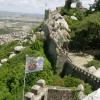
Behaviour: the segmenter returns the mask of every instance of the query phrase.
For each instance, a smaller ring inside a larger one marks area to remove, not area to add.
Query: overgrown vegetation
[[[67,7],[63,7],[61,10],[61,14],[64,16],[65,15],[70,16],[74,16],[78,18],[78,20],[82,20],[86,15],[86,12],[82,10],[78,9],[73,8],[75,9],[70,8],[72,9],[69,10],[65,8]]]
[[[73,91],[73,88],[75,92],[76,90],[76,89],[79,84],[83,84],[85,88],[85,94],[88,94],[92,92],[92,87],[87,83],[83,83],[85,82],[77,78],[70,76],[65,76],[64,78],[60,78],[60,77],[56,75],[56,76],[53,77],[53,83],[51,83],[51,85],[58,86],[68,87],[72,89]]]
[[[14,41],[3,45],[0,45],[0,59],[3,59],[9,56],[10,54],[10,52],[12,52],[14,48],[18,43],[18,41]]]
[[[91,15],[90,15],[82,20],[82,21],[76,23],[71,26],[72,32],[72,34],[74,34],[72,38],[71,47],[72,49],[83,50],[95,49],[99,49],[100,41],[100,12],[96,12],[98,13],[95,13]]]
[[[55,76],[53,75],[53,71],[50,63],[45,56],[43,48],[43,41],[41,40],[36,40],[36,42],[28,45],[27,47],[26,45],[26,49],[25,49],[14,57],[8,60],[7,63],[3,64],[1,68],[0,69],[0,90],[1,88],[0,95],[0,100],[12,100],[16,99],[18,100],[22,100],[23,92],[23,80],[24,76],[25,62],[25,58],[27,53],[30,56],[35,56],[33,57],[42,56],[45,58],[44,66],[44,70],[39,72],[33,73],[31,73],[27,74],[26,79],[26,86],[25,91],[29,91],[33,84],[35,84],[37,80],[42,79],[46,80],[46,83],[49,85],[64,86],[69,87],[73,86],[71,87],[77,87],[79,83],[84,83],[84,82],[78,79],[70,77],[67,77],[63,79],[59,78],[61,77],[57,75]],[[16,42],[11,42],[13,43],[7,44],[10,46],[4,45],[4,47],[3,46],[2,44],[1,48],[5,48],[7,47],[7,51],[10,51],[11,53],[12,48],[15,46]],[[1,56],[4,57],[6,56],[10,53],[3,53],[6,51],[4,50],[1,52],[6,55]],[[88,89],[89,88],[91,90],[89,85]],[[91,91],[87,92],[87,93],[91,93],[89,92]],[[86,91],[88,91],[87,89]]]
[[[100,61],[98,60],[93,60],[89,62],[86,66],[87,67],[95,66],[96,69],[100,68]]]
[[[27,53],[30,56],[36,56],[34,57],[40,56],[44,56],[45,60],[44,66],[44,70],[40,72],[35,73],[27,74],[26,81],[26,90],[30,89],[30,88],[38,79],[42,78],[46,80],[47,84],[50,84],[52,80],[53,74],[51,69],[51,65],[46,58],[43,52],[43,42],[37,40],[36,43],[38,42],[38,47],[32,47],[34,46],[30,44],[26,49],[21,52],[11,59],[8,60],[7,63],[3,64],[1,68],[0,69],[0,89],[2,89],[2,91],[0,91],[0,100],[14,100],[16,98],[18,100],[22,100],[22,96],[23,82],[24,75],[25,61],[25,57]],[[11,47],[15,44],[12,43],[12,46],[7,46],[7,51],[11,51]],[[4,55],[5,53],[5,49],[4,52],[2,51]],[[5,94],[6,92],[6,96]],[[3,46],[2,47],[3,49]]]

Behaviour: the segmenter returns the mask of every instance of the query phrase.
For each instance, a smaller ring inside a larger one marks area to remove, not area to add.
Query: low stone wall
[[[45,85],[45,81],[43,80],[39,80],[36,85],[34,85],[31,89],[31,91],[26,93],[25,96],[25,100],[72,100],[73,94],[73,92],[69,89],[64,87],[52,86],[47,86]]]
[[[56,87],[48,87],[48,96],[47,100],[72,100],[73,94],[71,90],[66,88]]]

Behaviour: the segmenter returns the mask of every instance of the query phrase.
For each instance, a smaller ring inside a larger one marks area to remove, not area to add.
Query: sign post
[[[27,54],[26,56],[26,61],[25,72],[24,79],[23,92],[23,100],[24,100],[25,89],[26,77],[27,73],[37,72],[38,71],[42,71],[43,70],[44,58],[42,57],[29,57]]]

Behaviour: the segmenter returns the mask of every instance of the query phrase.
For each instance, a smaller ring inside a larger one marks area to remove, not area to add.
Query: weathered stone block
[[[31,92],[35,94],[35,95],[39,95],[41,90],[41,87],[39,85],[35,85],[31,88]]]
[[[25,100],[36,100],[34,98],[34,94],[30,92],[27,92],[25,95]]]

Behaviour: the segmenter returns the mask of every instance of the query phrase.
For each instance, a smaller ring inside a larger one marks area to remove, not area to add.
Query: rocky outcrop
[[[9,59],[13,58],[13,57],[17,55],[15,53],[11,53],[13,54],[10,54]]]
[[[49,16],[48,14],[49,17],[45,20],[44,24],[46,24],[44,26],[44,30],[46,38],[48,41],[48,37],[53,39],[54,40],[56,44],[58,49],[60,50],[58,51],[62,51],[65,49],[63,47],[65,43],[68,44],[70,37],[68,30],[69,32],[70,30],[67,23],[63,17],[63,15],[62,17],[60,13],[55,11],[56,12],[52,11],[54,12],[48,11],[49,13],[48,12]],[[46,25],[48,29],[49,30],[45,29],[46,27]]]
[[[93,92],[83,99],[81,100],[100,100],[100,87],[99,89]]]
[[[80,86],[79,84],[77,88],[78,94],[78,96],[79,100],[82,100],[85,96],[84,91],[84,87],[81,83]]]
[[[8,59],[6,58],[2,59],[1,62],[2,64],[8,61]]]
[[[26,48],[22,46],[16,46],[14,49],[15,52],[20,52],[24,49]]]

